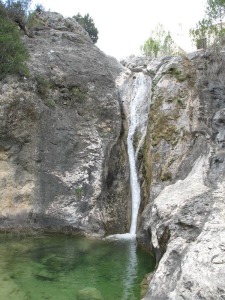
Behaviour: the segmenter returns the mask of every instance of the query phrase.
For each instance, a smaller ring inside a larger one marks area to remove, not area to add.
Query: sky
[[[102,0],[65,0],[61,1],[51,0],[38,0],[37,2],[33,1],[33,4],[37,3],[43,5],[46,10],[54,11],[60,13],[65,17],[71,17],[75,15],[79,12],[82,15],[89,13],[94,21],[95,25],[99,32],[98,37],[97,47],[107,54],[115,57],[119,60],[133,54],[140,55],[140,47],[150,36],[152,31],[158,23],[162,23],[166,30],[171,32],[173,38],[177,44],[187,52],[192,52],[194,48],[189,37],[189,29],[195,27],[196,23],[204,17],[206,0],[114,0],[110,1]]]

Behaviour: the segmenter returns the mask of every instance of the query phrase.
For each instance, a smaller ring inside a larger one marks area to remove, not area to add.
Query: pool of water
[[[98,296],[92,299],[117,300],[140,300],[140,284],[145,274],[151,272],[154,267],[154,259],[141,249],[136,246],[135,240],[122,240],[112,241],[92,240],[85,238],[80,238],[69,236],[55,236],[18,237],[7,235],[0,235],[0,299],[5,300],[66,300],[87,299],[80,296],[84,290],[88,293],[87,289],[92,292],[97,292]]]

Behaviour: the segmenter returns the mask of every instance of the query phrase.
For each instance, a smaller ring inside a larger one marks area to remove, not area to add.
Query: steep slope
[[[127,160],[122,140],[123,132],[121,110],[115,79],[124,68],[115,60],[108,57],[93,44],[88,35],[73,18],[64,19],[59,13],[42,12],[36,14],[32,38],[24,36],[24,41],[30,52],[29,69],[31,75],[27,78],[8,77],[0,83],[1,94],[0,98],[1,116],[0,139],[0,181],[1,185],[0,200],[0,209],[1,221],[0,226],[1,230],[40,228],[51,230],[75,231],[90,234],[103,235],[107,232],[113,233],[119,230],[123,232],[129,228],[129,222],[126,218],[127,214],[128,189]]]

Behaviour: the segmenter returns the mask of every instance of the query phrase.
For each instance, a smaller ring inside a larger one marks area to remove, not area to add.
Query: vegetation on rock
[[[10,74],[28,75],[28,70],[26,66],[26,62],[29,57],[28,51],[27,50],[21,39],[20,32],[17,25],[27,34],[28,30],[26,24],[28,17],[28,11],[31,0],[25,0],[15,1],[9,0],[4,2],[0,0],[0,81],[6,76]]]
[[[27,26],[27,22],[29,15],[29,9],[32,1],[30,0],[8,0],[4,2],[4,7],[6,11],[7,17],[9,19],[15,23],[28,35],[29,35],[29,32]]]
[[[76,19],[76,20],[88,33],[90,37],[94,44],[97,43],[98,39],[98,30],[95,26],[93,19],[91,18],[89,14],[85,14],[83,17],[79,12],[78,14],[72,17]]]
[[[28,72],[28,70],[25,63],[29,56],[26,48],[22,42],[20,36],[19,32],[17,28],[14,23],[2,15],[0,15],[0,80],[4,78],[7,74],[15,74],[26,75]]]

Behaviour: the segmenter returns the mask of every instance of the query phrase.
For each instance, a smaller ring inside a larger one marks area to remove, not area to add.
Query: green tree
[[[93,19],[88,15],[90,14],[86,14],[83,16],[79,13],[76,15],[72,17],[76,19],[76,20],[88,33],[90,37],[94,44],[97,43],[98,39],[98,32],[97,27],[96,29]]]
[[[169,31],[165,31],[165,30],[162,24],[158,24],[155,29],[151,31],[151,36],[146,40],[144,44],[141,48],[142,52],[147,56],[152,58],[161,55],[174,55],[176,51],[176,46],[173,40]]]
[[[207,0],[207,2],[206,15],[209,21],[213,24],[218,24],[221,30],[223,27],[223,22],[225,15],[225,0]]]
[[[225,30],[224,24],[225,12],[225,0],[207,0],[207,5],[205,11],[205,17],[200,21],[196,24],[196,27],[190,30],[190,34],[194,42],[197,44],[199,40],[206,38],[208,42],[208,45],[217,43],[221,44],[224,38]]]
[[[159,41],[155,40],[154,38],[150,37],[144,44],[141,49],[142,49],[142,50],[145,54],[146,56],[151,57],[157,57],[160,50],[160,45]]]
[[[0,80],[2,80],[6,75],[11,74],[19,74],[26,75],[28,71],[25,63],[29,56],[27,50],[21,40],[19,31],[16,25],[11,21],[5,17],[0,13]]]

